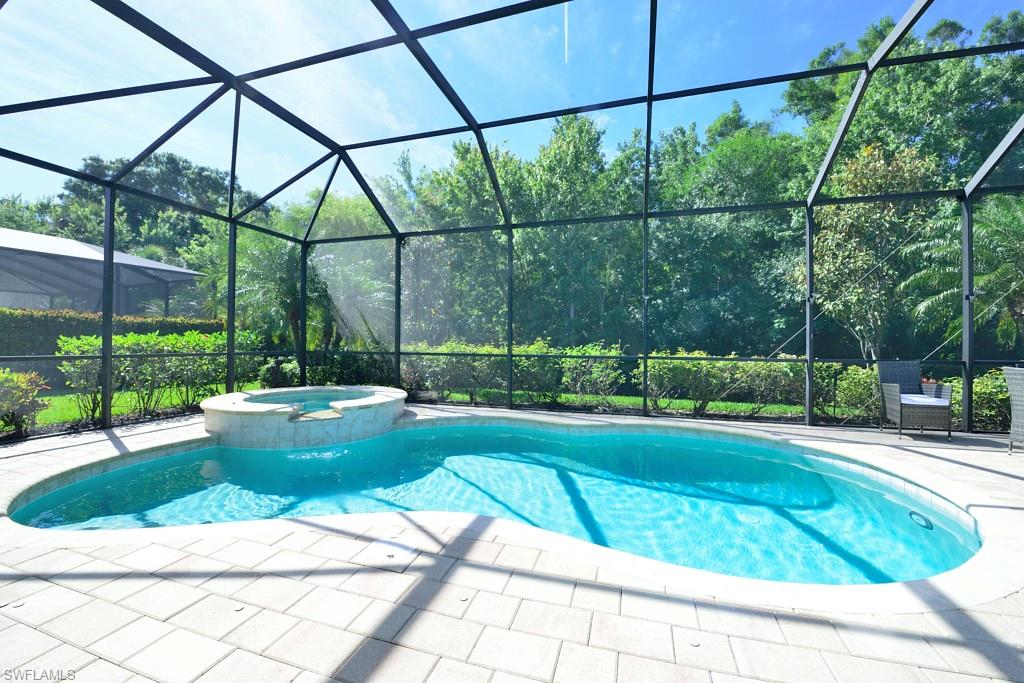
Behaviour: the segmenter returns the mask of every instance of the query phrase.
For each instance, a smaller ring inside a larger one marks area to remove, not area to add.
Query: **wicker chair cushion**
[[[946,407],[950,405],[949,401],[945,399],[916,393],[910,394],[900,393],[900,401],[903,405],[926,406]]]

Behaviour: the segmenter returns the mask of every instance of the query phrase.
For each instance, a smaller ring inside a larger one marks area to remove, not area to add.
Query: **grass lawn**
[[[37,424],[41,426],[47,425],[78,422],[82,416],[76,404],[72,393],[64,394],[50,394],[42,397],[50,404],[37,416]],[[112,398],[112,414],[116,416],[130,415],[134,408],[133,395],[129,392],[115,392]],[[162,396],[159,404],[159,408],[171,408],[178,405],[173,391],[167,391]],[[258,383],[250,383],[239,387],[240,390],[260,388]],[[217,387],[217,393],[224,393],[225,385],[221,385]]]
[[[641,411],[643,402],[642,396],[624,395],[615,395],[604,398],[590,395],[560,394],[557,407],[578,407],[585,408],[603,404],[607,404],[620,409]],[[720,401],[710,403],[707,410],[709,413],[743,415],[749,414],[754,405],[750,403]],[[791,417],[803,415],[803,405],[769,404],[756,413],[760,416],[771,417]],[[498,390],[483,390],[477,396],[478,403],[497,405],[504,405],[506,398],[505,392]],[[665,410],[673,412],[691,412],[695,402],[687,399],[674,399],[665,403]],[[517,405],[532,405],[530,394],[523,392],[513,392],[513,403]],[[449,401],[459,403],[469,403],[469,394],[454,392],[449,397]]]
[[[774,403],[763,406],[752,416],[753,403],[730,401],[714,401],[709,404],[706,410],[709,416],[742,416],[770,418],[786,418],[803,417],[805,407],[801,404]],[[557,408],[589,408],[599,405],[610,405],[615,408],[638,412],[642,410],[643,397],[634,395],[615,395],[603,398],[591,395],[560,394]],[[861,420],[878,419],[870,417],[863,411],[845,407],[837,407],[834,412],[831,408],[826,414],[815,412],[820,417]],[[478,404],[504,406],[506,401],[506,393],[501,390],[483,390],[476,395]],[[694,401],[687,399],[674,399],[663,402],[662,412],[684,414],[692,413]],[[532,403],[530,394],[523,392],[513,392],[513,405],[546,408]],[[469,393],[452,392],[447,400],[454,403],[469,403]]]
[[[562,394],[556,407],[588,409],[600,405],[609,405],[620,410],[639,412],[642,408],[642,397],[631,395],[615,395],[605,398],[589,395]],[[41,426],[80,422],[82,417],[71,393],[47,395],[43,397],[49,404],[39,415],[36,423]],[[710,403],[707,409],[708,416],[749,416],[754,405],[750,403],[726,401],[718,401]],[[775,403],[764,406],[751,417],[772,418],[800,418],[803,414],[803,405]],[[131,392],[115,392],[113,396],[113,414],[118,417],[134,413],[134,401]],[[476,397],[478,404],[505,405],[506,395],[503,390],[486,389],[479,392]],[[694,402],[688,399],[674,399],[666,402],[662,411],[685,415],[692,412]],[[834,415],[818,416],[832,418],[866,420],[867,416],[861,412],[846,408],[839,408]],[[159,402],[159,408],[172,408],[178,406],[174,391],[166,391]],[[530,393],[517,391],[513,393],[514,405],[525,406],[532,405]],[[447,402],[469,404],[469,394],[464,392],[452,392]],[[238,388],[247,390],[260,388],[258,383],[248,383]],[[223,392],[226,388],[221,384],[216,391]],[[542,409],[547,406],[534,406]]]

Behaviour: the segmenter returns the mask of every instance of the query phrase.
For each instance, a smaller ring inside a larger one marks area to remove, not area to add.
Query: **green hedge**
[[[134,333],[113,336],[113,354],[181,354],[208,353],[225,354],[218,356],[179,356],[114,359],[114,374],[115,390],[130,393],[133,401],[133,412],[139,415],[151,415],[170,400],[173,405],[185,407],[197,405],[202,399],[215,394],[226,379],[226,332],[204,333],[192,330],[180,334]],[[81,418],[90,423],[99,419],[101,405],[100,360],[74,358],[78,356],[98,354],[101,349],[101,337],[90,335],[74,337],[59,337],[58,354],[69,357],[57,365],[72,393]],[[236,380],[240,385],[256,379],[260,361],[259,357],[239,355],[236,359]],[[258,349],[259,336],[247,330],[236,333],[236,351],[250,351]]]
[[[695,416],[705,415],[712,403],[727,401],[744,405],[740,412],[749,418],[759,414],[770,404],[802,404],[805,372],[803,362],[794,358],[793,362],[719,361],[707,362],[699,358],[709,356],[705,352],[680,349],[675,352],[652,352],[648,362],[648,400],[653,411],[666,411],[674,400],[685,399],[691,403],[690,413]],[[634,372],[634,380],[639,386],[643,380],[643,369],[639,366]]]
[[[0,355],[51,355],[57,353],[59,336],[71,337],[95,335],[100,332],[101,314],[88,312],[68,310],[45,310],[0,308]],[[208,320],[172,317],[114,316],[114,329],[116,333],[145,333],[179,334],[191,331],[203,333],[224,332],[224,322],[219,320]]]
[[[673,352],[653,352],[648,363],[649,404],[654,412],[686,412],[695,416],[731,414],[754,417],[785,406],[802,407],[804,384],[804,361],[790,356],[778,361],[704,361],[705,352],[681,349]],[[570,405],[610,408],[642,393],[643,371],[641,363],[618,359],[624,352],[619,346],[599,343],[567,348],[554,348],[544,339],[515,345],[512,370],[517,402],[546,406]],[[454,341],[436,347],[417,343],[403,349],[402,384],[409,392],[429,392],[442,400],[467,400],[471,403],[504,402],[508,372],[506,348]],[[135,414],[152,415],[165,405],[192,406],[220,389],[226,375],[226,357],[175,357],[115,360],[115,390],[130,394]],[[835,364],[818,364],[815,373],[815,413],[821,417],[878,423],[877,375],[873,369]],[[59,353],[68,357],[58,364],[84,421],[97,421],[100,408],[99,361],[74,358],[100,352],[99,336],[59,337]],[[394,372],[392,353],[384,350],[380,355],[311,355],[308,377],[311,384],[393,384]],[[135,333],[114,336],[114,354],[191,353],[226,353],[226,333],[202,333],[193,330],[179,334]],[[976,428],[1004,432],[1009,426],[1009,398],[1001,371],[996,369],[974,379]],[[257,356],[237,356],[237,381],[242,384],[261,379],[263,384],[295,384],[298,367],[290,358],[267,361]],[[37,399],[13,373],[6,373],[7,385],[32,407]],[[238,351],[256,350],[260,341],[254,333],[242,331],[235,336]],[[960,418],[960,378],[942,379],[953,387],[953,417]],[[19,410],[12,420],[32,411]]]
[[[700,350],[652,351],[648,364],[648,401],[653,412],[684,412],[695,416],[728,414],[749,417],[764,415],[769,405],[803,407],[805,363],[800,357],[782,356],[777,361],[703,361],[709,354]],[[585,355],[623,356],[622,348],[598,343],[578,347],[556,348],[545,340],[513,346],[513,378],[516,401],[552,407],[567,403],[574,406],[611,407],[614,396],[640,396],[643,379],[642,364],[636,363],[628,373],[623,360],[576,358]],[[402,386],[412,392],[430,392],[444,402],[456,397],[474,403],[504,400],[507,383],[506,348],[454,341],[436,347],[417,343],[403,348]],[[815,415],[845,422],[877,424],[880,413],[876,370],[833,363],[817,363],[814,376]],[[310,365],[310,384],[392,384],[391,352],[383,351],[381,356],[336,356],[325,366]],[[1010,418],[1008,393],[1001,370],[996,369],[974,379],[975,428],[987,431],[1007,431]],[[961,419],[961,380],[957,378],[935,378],[952,386],[954,421]],[[420,355],[416,353],[481,354],[452,356]]]
[[[513,380],[516,390],[525,393],[527,402],[545,405],[559,404],[563,394],[571,394],[576,397],[574,404],[603,408],[610,407],[610,397],[617,393],[629,379],[621,369],[619,360],[582,358],[577,356],[602,355],[622,355],[622,348],[596,343],[575,347],[553,348],[543,339],[527,345],[514,345],[513,354],[561,354],[563,358],[513,358]],[[407,345],[403,351],[402,383],[404,388],[413,392],[430,391],[442,400],[449,401],[454,394],[465,395],[470,403],[504,402],[505,397],[494,395],[507,390],[507,357],[505,348],[452,341],[439,346],[420,344]],[[480,354],[471,356],[414,355],[418,352],[432,353]]]

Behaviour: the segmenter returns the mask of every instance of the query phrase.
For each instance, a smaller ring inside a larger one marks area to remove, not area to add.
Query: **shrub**
[[[267,388],[294,387],[299,385],[300,371],[298,362],[284,357],[277,357],[269,360],[260,368],[258,377],[262,387]]]
[[[974,428],[983,431],[1008,431],[1010,424],[1010,410],[1008,389],[1001,369],[994,369],[974,378],[973,390]],[[951,386],[953,418],[962,422],[962,379],[956,376],[941,381]]]
[[[410,356],[403,372],[403,385],[412,390],[430,390],[443,400],[449,400],[453,393],[467,393],[469,403],[476,404],[482,397],[484,390],[499,389],[506,384],[507,361],[504,349],[489,345],[474,345],[459,341],[449,341],[437,347],[428,347],[422,344],[411,345],[408,350],[452,354],[480,354],[448,356],[436,355]]]
[[[14,436],[25,436],[34,426],[38,414],[46,407],[47,403],[38,397],[39,392],[47,388],[39,374],[34,372],[15,372],[6,368],[0,368],[0,427],[5,431],[13,431]]]
[[[513,359],[514,381],[516,389],[526,392],[531,403],[553,405],[558,403],[562,386],[562,362],[560,358],[517,357]],[[560,350],[552,347],[547,340],[539,339],[527,345],[517,345],[513,347],[514,354],[540,355],[558,354]]]
[[[673,399],[677,398],[682,390],[680,382],[681,373],[678,367],[679,361],[655,360],[660,357],[671,357],[674,353],[665,351],[652,351],[648,362],[647,385],[649,407],[656,412],[662,412],[668,409]],[[643,379],[643,369],[642,365],[634,370],[634,382],[642,385]]]
[[[357,355],[325,355],[314,359],[315,363],[308,366],[308,381],[314,385],[375,385],[390,386],[394,384],[394,366],[390,356],[361,354]]]
[[[802,363],[791,363],[776,361],[754,361],[740,362],[718,362],[712,364],[725,366],[718,371],[729,375],[722,379],[728,381],[727,394],[732,394],[738,399],[750,405],[743,413],[748,417],[756,417],[771,403],[802,402],[804,378],[804,368]]]
[[[0,308],[0,348],[8,355],[55,354],[59,348],[59,337],[64,336],[71,337],[94,336],[101,328],[101,313],[69,310],[45,310]],[[224,322],[220,320],[205,320],[176,317],[114,316],[114,330],[117,334],[159,332],[166,334],[176,334],[194,331],[205,333],[215,333],[224,331]]]
[[[813,375],[813,410],[816,415],[836,415],[836,408],[838,379],[843,371],[843,366],[838,363],[815,363]]]
[[[674,357],[685,357],[696,358],[709,356],[706,352],[680,349],[676,352],[652,352],[648,365],[648,399],[655,410],[666,410],[672,399],[685,398],[692,402],[691,413],[694,417],[705,414],[710,403],[721,398],[734,385],[736,374],[735,363],[720,361],[688,360],[667,360]],[[666,360],[656,360],[660,357]]]
[[[226,380],[226,332],[205,333],[194,330],[178,334],[161,334],[157,333],[113,335],[113,354],[188,354],[182,355],[122,358],[114,358],[114,383],[117,390],[131,392],[133,411],[143,415],[153,414],[165,404],[169,394],[175,406],[195,407],[201,400],[218,392]],[[58,354],[66,357],[57,367],[64,376],[66,386],[72,390],[73,399],[83,419],[94,422],[99,420],[102,405],[101,360],[77,358],[82,355],[99,355],[103,349],[100,337],[88,335],[76,337],[59,337]],[[239,384],[253,381],[256,377],[258,358],[239,354],[236,358],[236,377]],[[236,335],[236,350],[242,352],[255,350],[258,340],[254,333],[240,330]],[[212,356],[203,356],[194,354],[225,354]]]
[[[602,343],[593,343],[585,345],[565,348],[561,351],[569,357],[561,358],[562,378],[562,386],[566,392],[574,394],[581,399],[582,404],[606,408],[611,406],[610,397],[615,394],[624,382],[626,378],[620,367],[620,361],[613,359],[575,358],[571,356],[615,356],[622,355],[622,349],[617,346],[607,346]]]
[[[133,399],[133,412],[142,415],[153,415],[162,404],[164,396],[172,380],[170,375],[168,357],[155,356],[150,358],[116,358],[114,364],[115,387],[132,395]],[[113,347],[115,354],[168,353],[166,338],[154,332],[144,334],[131,333],[116,336]]]
[[[988,431],[1008,431],[1010,424],[1010,411],[1009,394],[1004,375],[1000,369],[993,369],[980,376],[975,377],[973,384],[974,427],[979,430]]]
[[[177,405],[190,406],[198,405],[202,400],[215,394],[226,379],[227,368],[226,349],[227,351],[226,333],[206,334],[193,330],[177,335],[166,335],[163,344],[169,353],[191,354],[196,353],[224,353],[224,356],[173,356],[166,359],[167,379],[174,401]],[[241,339],[245,335],[236,335],[236,346]],[[236,359],[236,371],[239,364]]]
[[[835,402],[849,416],[863,417],[872,422],[877,422],[880,418],[880,404],[877,369],[873,368],[867,368],[859,366],[849,366],[837,376],[835,387]]]
[[[64,376],[66,386],[73,391],[72,396],[80,417],[87,422],[94,423],[99,422],[102,406],[101,359],[92,359],[72,358],[83,355],[97,355],[101,353],[101,340],[99,336],[86,335],[75,337],[58,337],[58,354],[70,357],[58,363],[57,368]]]

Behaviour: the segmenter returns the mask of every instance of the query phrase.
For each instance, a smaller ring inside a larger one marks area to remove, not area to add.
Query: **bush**
[[[837,407],[837,390],[839,378],[843,371],[843,366],[838,363],[815,363],[813,375],[813,410],[816,415],[830,415],[835,416]]]
[[[166,392],[175,379],[170,376],[168,358],[160,356],[145,359],[133,358],[115,359],[114,364],[115,387],[122,391],[128,391],[133,397],[133,412],[140,415],[153,415],[162,404]],[[115,354],[167,353],[166,337],[152,332],[147,334],[131,333],[117,336],[113,346]]]
[[[974,379],[973,390],[974,427],[979,430],[986,431],[1008,431],[1010,426],[1010,405],[1008,389],[1003,372],[999,369],[994,369]]]
[[[562,385],[562,361],[558,358],[517,357],[513,359],[514,381],[516,389],[524,391],[528,396],[529,402],[537,404],[554,405],[559,402]],[[517,345],[513,347],[514,354],[540,355],[558,354],[560,350],[552,347],[547,340],[539,339],[527,345]]]
[[[973,385],[974,428],[983,431],[1008,431],[1010,426],[1010,407],[1008,389],[1001,369],[994,369],[975,377]],[[962,379],[956,376],[941,381],[951,386],[953,418],[962,422]]]
[[[263,388],[295,387],[299,385],[300,377],[300,370],[298,362],[284,357],[278,357],[268,360],[259,370],[259,382]]]
[[[308,380],[311,385],[366,385],[393,386],[395,378],[393,362],[391,356],[362,354],[356,355],[339,354],[341,355],[326,355],[315,358],[315,363],[308,366]]]
[[[411,345],[410,351],[429,351],[433,353],[480,354],[448,356],[436,355],[408,356],[403,373],[403,384],[409,391],[426,390],[434,392],[441,400],[449,400],[454,393],[467,393],[469,403],[477,404],[486,389],[500,389],[506,385],[507,360],[504,349],[489,345],[475,345],[457,341],[450,341],[436,347],[428,347],[424,344]]]
[[[856,416],[865,418],[871,422],[878,422],[881,412],[877,369],[849,365],[845,370],[838,375],[835,386],[835,401],[837,405],[843,408],[843,412],[848,416]]]
[[[71,389],[74,402],[81,418],[90,423],[97,423],[100,419],[102,404],[101,359],[70,358],[59,363],[56,368],[64,375],[66,388]],[[101,353],[101,339],[97,336],[66,337],[62,336],[58,340],[58,355],[73,357],[84,355],[97,355]]]
[[[178,334],[161,334],[157,333],[113,335],[113,354],[191,354],[177,356],[156,356],[145,358],[114,358],[114,389],[132,394],[132,411],[142,415],[152,415],[165,405],[169,393],[175,406],[195,407],[201,400],[218,392],[226,380],[226,332],[206,333],[193,330]],[[66,386],[72,390],[75,404],[82,418],[94,423],[99,420],[102,406],[101,359],[76,358],[83,355],[99,355],[103,349],[101,337],[89,336],[59,337],[57,354],[68,357],[58,365],[58,370],[64,375]],[[239,384],[253,381],[256,376],[255,357],[238,354],[236,358],[236,377]],[[241,331],[236,334],[236,351],[253,351],[257,345],[257,335],[248,331]],[[225,354],[213,356],[201,356],[192,354]]]
[[[75,310],[47,310],[0,308],[0,347],[6,355],[50,355],[58,352],[60,336],[74,337],[93,336],[100,330],[102,314]],[[176,317],[115,316],[113,320],[116,334],[160,332],[164,334],[179,334],[191,331],[202,333],[224,332],[224,322],[220,320],[205,320]]]
[[[680,380],[682,374],[679,367],[680,361],[657,360],[657,358],[664,358],[671,357],[674,353],[663,351],[652,351],[648,362],[647,385],[648,393],[648,401],[650,409],[656,412],[667,411],[672,401],[681,395],[682,387]],[[642,365],[634,370],[634,383],[642,385],[643,381],[643,369]]]
[[[768,405],[775,403],[802,403],[804,384],[804,366],[802,362],[791,363],[774,361],[760,362],[756,361],[738,362],[711,363],[726,366],[719,371],[728,375],[730,389],[725,393],[733,395],[737,399],[750,405],[743,414],[748,417],[754,417],[761,413]]]
[[[5,431],[12,431],[14,436],[25,436],[34,426],[38,414],[46,407],[47,403],[38,397],[39,392],[47,388],[39,374],[34,372],[15,372],[6,368],[0,368],[0,427]]]
[[[606,408],[611,406],[610,397],[615,394],[625,381],[625,376],[620,367],[620,361],[615,359],[572,358],[572,356],[594,355],[599,356],[615,356],[622,355],[622,349],[617,346],[612,347],[606,346],[602,343],[593,343],[581,346],[563,348],[561,352],[570,357],[561,358],[562,378],[561,385],[567,393],[574,394],[581,399],[582,404]]]
[[[680,349],[676,352],[652,352],[648,364],[648,399],[652,408],[657,411],[666,410],[673,399],[685,398],[692,401],[691,413],[694,417],[704,415],[710,403],[719,399],[731,388],[736,376],[735,362],[693,360],[667,360],[674,357],[708,357],[706,352]],[[642,367],[636,371],[642,373]]]

